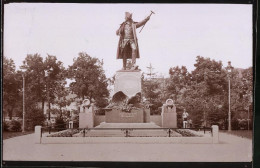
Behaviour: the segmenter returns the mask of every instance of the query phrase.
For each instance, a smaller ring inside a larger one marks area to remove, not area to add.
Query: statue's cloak
[[[132,51],[130,46],[125,46],[125,48],[123,48],[121,47],[123,42],[124,36],[124,29],[126,22],[123,22],[120,26],[120,27],[116,32],[117,35],[120,35],[119,41],[117,49],[117,54],[116,58],[119,59],[123,59],[124,57],[128,59],[131,59],[132,57]],[[136,29],[140,27],[146,23],[149,19],[147,18],[140,22],[133,22],[132,24],[132,28],[134,37],[134,41],[136,46],[137,51],[136,56],[136,58],[140,58],[138,42],[136,33]]]

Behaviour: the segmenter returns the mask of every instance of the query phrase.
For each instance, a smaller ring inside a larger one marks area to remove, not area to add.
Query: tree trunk
[[[13,108],[9,109],[8,108],[8,112],[9,120],[12,120],[12,116]]]
[[[45,101],[46,100],[42,99],[42,112],[44,115],[44,110],[45,106],[44,108]]]
[[[60,106],[60,118],[62,118],[62,111]]]
[[[5,116],[6,112],[4,110],[3,112],[3,120],[5,123],[5,119],[6,115]]]

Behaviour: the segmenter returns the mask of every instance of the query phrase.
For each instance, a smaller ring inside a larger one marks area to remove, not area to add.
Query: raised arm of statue
[[[144,25],[150,18],[150,16],[148,16],[148,17],[141,21],[137,23],[136,24],[136,28],[138,28]]]

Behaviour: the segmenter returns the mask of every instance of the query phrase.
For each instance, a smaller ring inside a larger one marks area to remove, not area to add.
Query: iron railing
[[[160,127],[158,128],[80,128],[70,129],[73,130],[79,130],[76,132],[84,134],[83,135],[83,137],[86,137],[88,132],[92,131],[93,130],[102,130],[106,131],[111,130],[118,130],[122,132],[123,132],[125,137],[132,137],[131,134],[134,130],[162,130],[166,131],[167,134],[164,135],[167,135],[169,137],[175,137],[171,135],[175,132],[182,134],[178,132],[181,132],[183,130],[190,130],[199,131],[203,131],[204,134],[206,134],[206,132],[210,132],[210,133],[212,137],[212,129],[211,127],[207,127],[189,128],[166,128]],[[50,130],[53,128],[48,127],[48,129],[49,135],[52,131]],[[46,127],[43,127],[42,129],[42,133],[45,129],[46,131]],[[193,134],[192,131],[191,134]],[[101,135],[100,137],[102,137]]]

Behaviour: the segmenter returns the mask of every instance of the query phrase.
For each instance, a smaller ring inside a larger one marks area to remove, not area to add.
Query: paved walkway
[[[3,141],[3,160],[30,161],[149,161],[183,162],[187,161],[198,162],[248,162],[252,161],[252,142],[250,139],[242,138],[224,133],[219,133],[220,143],[218,144],[128,144],[124,143],[108,144],[34,144],[34,134],[27,135],[8,139]]]

